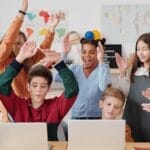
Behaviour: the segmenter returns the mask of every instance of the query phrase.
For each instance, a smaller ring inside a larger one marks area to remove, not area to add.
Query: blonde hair
[[[123,92],[121,90],[110,85],[105,89],[105,91],[103,93],[101,100],[103,100],[104,101],[107,96],[109,96],[117,98],[121,100],[124,106],[125,100],[125,96]]]

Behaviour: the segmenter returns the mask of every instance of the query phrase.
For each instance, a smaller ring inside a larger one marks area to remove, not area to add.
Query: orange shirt
[[[9,27],[1,44],[0,45],[0,73],[2,73],[8,65],[9,64],[14,60],[16,56],[13,53],[13,52],[12,48],[15,42],[21,27],[23,20],[17,16],[15,18]],[[29,97],[29,94],[27,90],[27,75],[28,69],[24,67],[21,71],[13,81],[12,83],[12,87],[16,95],[23,98]],[[53,41],[54,37],[54,33],[48,32],[45,38],[39,47],[43,49],[50,48],[51,45]],[[42,58],[44,57],[44,54],[40,51],[38,51],[36,55],[30,59],[26,61],[26,63],[28,67],[29,68],[36,63]]]

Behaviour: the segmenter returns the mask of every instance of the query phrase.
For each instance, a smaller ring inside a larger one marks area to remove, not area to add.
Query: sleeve
[[[65,89],[64,94],[65,92],[65,97],[68,98],[69,98],[78,94],[79,88],[78,89],[78,84],[73,73],[66,65],[62,60],[60,63],[55,66],[55,67],[59,73],[59,74],[61,78]]]
[[[74,103],[76,99],[76,96],[71,96],[73,97],[67,98],[64,94],[63,92],[60,97],[57,98],[57,107],[59,114],[60,119],[61,117],[61,121],[70,109]]]
[[[40,45],[41,50],[42,49],[46,49],[47,47],[47,49],[51,48],[51,46],[53,42],[55,34],[56,33],[51,33],[49,30],[47,34],[46,34],[45,38],[41,44]]]
[[[102,92],[105,90],[106,86],[110,84],[111,82],[111,78],[110,69],[108,65],[103,63],[104,64],[100,64],[99,67],[99,73],[98,71],[99,75],[98,74],[99,82],[99,87]]]
[[[11,90],[11,83],[13,79],[14,78],[15,78],[21,69],[23,65],[19,63],[15,60],[6,68],[6,70],[1,74],[0,75],[0,93],[4,95],[9,95]]]
[[[0,63],[6,60],[12,52],[12,48],[14,43],[15,43],[18,33],[23,22],[23,20],[16,16],[16,17],[9,27],[6,34],[5,35],[1,42],[0,47]]]

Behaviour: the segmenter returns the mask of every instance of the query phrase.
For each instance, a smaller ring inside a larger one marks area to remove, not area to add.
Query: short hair
[[[104,90],[104,91],[102,95],[101,101],[102,99],[104,101],[107,96],[109,96],[117,98],[121,100],[124,106],[125,100],[125,96],[123,92],[121,90],[110,85]]]
[[[29,69],[28,74],[28,80],[27,80],[29,84],[33,78],[36,77],[42,77],[46,79],[48,83],[48,86],[50,86],[52,82],[52,74],[50,70],[44,66],[40,65],[37,65]]]

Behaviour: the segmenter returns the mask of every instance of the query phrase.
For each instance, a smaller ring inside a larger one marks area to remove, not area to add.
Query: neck
[[[86,77],[88,77],[95,68],[97,65],[96,63],[95,65],[94,65],[91,67],[87,68],[83,68],[84,74],[85,72]]]
[[[148,63],[144,63],[144,68],[149,69],[150,69],[150,62],[146,62]]]
[[[43,101],[41,102],[32,102],[32,107],[35,108],[39,108],[43,103]]]

